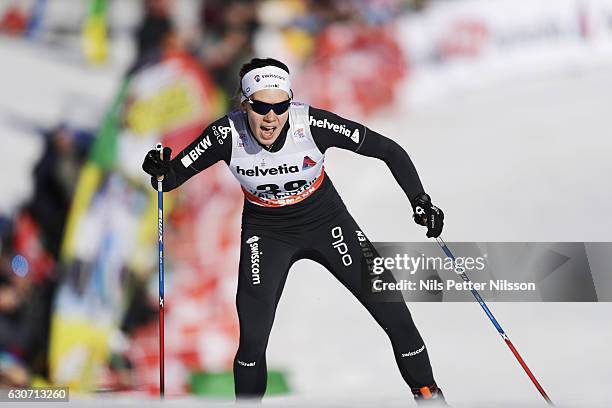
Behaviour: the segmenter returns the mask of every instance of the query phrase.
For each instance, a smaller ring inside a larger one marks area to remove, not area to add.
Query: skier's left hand
[[[416,223],[427,227],[427,232],[426,236],[429,238],[433,237],[438,238],[442,232],[443,226],[444,214],[442,210],[432,204],[429,196],[425,193],[421,193],[412,202],[414,212],[413,217]]]

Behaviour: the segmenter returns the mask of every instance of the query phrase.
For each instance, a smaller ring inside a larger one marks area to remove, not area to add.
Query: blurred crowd
[[[189,1],[193,24],[186,26],[177,21],[175,8],[186,3],[179,0],[143,0],[141,4],[141,17],[133,29],[133,57],[126,76],[157,60],[160,54],[179,49],[192,55],[210,75],[223,96],[226,106],[231,104],[236,92],[239,67],[254,55],[283,58],[292,69],[300,70],[322,56],[318,49],[322,33],[331,25],[355,24],[366,27],[381,26],[400,15],[420,11],[429,4],[428,0],[217,0]],[[11,214],[0,214],[0,386],[32,384],[49,380],[48,354],[49,330],[54,298],[58,284],[64,276],[61,253],[64,230],[80,171],[88,156],[96,133],[62,122],[55,127],[38,131],[45,147],[32,172],[32,196]],[[66,2],[66,0],[6,1],[0,12],[0,32],[3,37],[45,38],[31,34],[37,30],[45,30],[43,8],[55,1]],[[155,314],[142,302],[127,308],[123,329],[128,332],[134,326],[155,318]],[[129,362],[114,358],[108,364],[117,372],[130,366]],[[89,9],[113,7],[113,0],[93,0]],[[80,35],[80,27],[74,27],[72,32],[63,27],[62,35]],[[108,21],[108,37],[113,37],[113,23]],[[73,0],[72,5],[87,3]]]
[[[255,55],[279,58],[286,62],[290,68],[299,70],[317,57],[317,43],[321,41],[320,33],[332,25],[340,26],[348,24],[367,27],[384,25],[402,14],[421,11],[428,6],[430,0],[238,0],[231,1],[219,0],[207,0],[200,2],[196,26],[187,28],[178,27],[172,22],[172,0],[147,0],[145,4],[145,16],[137,31],[137,64],[146,61],[146,55],[160,47],[179,48],[186,49],[197,58],[229,98],[236,92],[237,74],[241,65]]]
[[[44,142],[43,151],[32,172],[33,194],[16,212],[13,218],[3,217],[0,226],[1,241],[0,246],[0,385],[29,385],[35,375],[44,380],[48,375],[47,356],[50,320],[54,290],[60,275],[59,261],[63,230],[77,178],[91,140],[91,135],[78,132],[63,125],[49,130],[39,130]]]

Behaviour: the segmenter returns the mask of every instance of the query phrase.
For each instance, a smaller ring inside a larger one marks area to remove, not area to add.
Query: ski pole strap
[[[163,159],[163,147],[162,143],[157,143],[155,147],[155,149],[159,152],[160,158],[162,161]],[[164,177],[163,175],[157,177],[158,183],[158,191],[163,191],[161,187],[159,186],[162,186],[161,182],[163,181]]]

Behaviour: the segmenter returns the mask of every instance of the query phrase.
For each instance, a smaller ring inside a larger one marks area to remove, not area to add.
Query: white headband
[[[263,89],[279,89],[285,91],[289,95],[291,95],[291,85],[289,75],[287,72],[280,68],[275,66],[266,66],[252,70],[245,74],[241,81],[242,94],[241,97],[241,102],[249,97],[256,92]]]

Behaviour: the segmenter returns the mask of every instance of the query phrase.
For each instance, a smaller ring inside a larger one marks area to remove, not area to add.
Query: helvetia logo
[[[309,122],[310,126],[314,126],[331,130],[337,133],[343,134],[344,136],[348,137],[356,143],[359,143],[360,138],[360,134],[359,129],[355,129],[353,132],[348,128],[343,125],[338,125],[328,121],[327,118],[320,120],[315,119],[313,116],[309,116]]]
[[[305,156],[303,159],[302,170],[305,170],[309,168],[313,167],[317,164],[316,161],[312,160],[309,156]]]
[[[236,360],[239,365],[247,367],[252,367],[256,365],[256,362],[245,362],[240,360]]]
[[[287,164],[282,164],[277,167],[267,168],[269,169],[263,169],[256,165],[253,169],[244,169],[239,166],[236,166],[236,172],[244,176],[255,177],[271,175],[279,175],[292,173],[296,173],[300,171],[297,165],[288,166]]]
[[[404,357],[411,357],[419,354],[424,351],[425,347],[425,344],[418,349],[414,351],[411,351],[407,353],[402,353],[401,356]]]
[[[193,149],[189,151],[189,153],[180,160],[184,167],[188,167],[195,161],[211,146],[210,137],[208,135],[200,141]]]
[[[251,253],[251,273],[252,281],[253,285],[257,285],[261,283],[260,272],[260,259],[261,253],[259,250],[259,243],[258,245],[259,237],[257,236],[252,236],[246,240],[246,243],[249,244]]]

